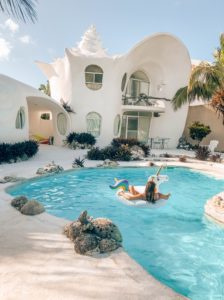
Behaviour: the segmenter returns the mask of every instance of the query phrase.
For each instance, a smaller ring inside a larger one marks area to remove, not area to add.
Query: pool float
[[[128,191],[129,184],[128,180],[124,179],[119,180],[116,178],[114,178],[115,182],[114,185],[112,185],[108,186],[112,189],[117,189],[125,191]]]
[[[116,194],[119,201],[126,205],[131,206],[151,207],[156,208],[156,207],[160,207],[166,204],[166,200],[160,199],[162,200],[158,200],[154,203],[151,203],[143,199],[133,200],[129,200],[125,198],[121,195],[118,194],[121,190],[127,193],[128,193],[128,181],[124,179],[121,180],[115,179],[115,183],[113,186],[109,186],[113,189],[118,189],[118,190]],[[166,175],[158,175],[157,174],[149,176],[148,181],[154,181],[156,184],[156,192],[159,192],[159,188],[160,184],[168,181],[169,177]],[[144,193],[145,187],[146,186],[135,186],[135,189],[140,193]]]

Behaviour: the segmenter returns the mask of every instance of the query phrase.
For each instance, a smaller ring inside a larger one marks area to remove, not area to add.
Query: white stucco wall
[[[71,129],[69,116],[65,110],[55,101],[34,88],[11,78],[0,74],[0,143],[7,142],[12,143],[29,139],[30,133],[40,134],[42,133],[44,137],[48,137],[49,134],[55,136],[55,144],[62,144],[62,140],[66,137],[59,134],[56,123],[57,119],[57,114],[61,112],[65,114],[67,118],[67,134]],[[38,113],[36,113],[42,111],[52,111],[53,120],[51,125],[44,126],[38,118]],[[25,124],[23,129],[16,129],[16,118],[20,107],[24,107],[25,113]],[[31,107],[33,104],[33,112]],[[30,107],[29,111],[28,108],[31,103]],[[32,126],[30,127],[31,122]]]

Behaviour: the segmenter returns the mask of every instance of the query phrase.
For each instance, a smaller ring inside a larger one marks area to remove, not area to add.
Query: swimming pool
[[[218,226],[206,220],[204,216],[204,204],[208,198],[224,189],[224,181],[215,179],[194,171],[183,168],[170,168],[163,170],[161,174],[168,174],[170,181],[160,186],[162,193],[171,192],[171,197],[165,206],[154,209],[128,206],[118,201],[113,190],[109,189],[108,185],[113,183],[113,178],[127,178],[131,184],[144,185],[149,175],[156,173],[155,168],[120,168],[116,169],[86,169],[71,171],[48,177],[44,177],[25,182],[7,190],[12,195],[26,195],[30,198],[34,198],[43,203],[47,211],[54,215],[72,220],[76,219],[83,210],[87,209],[90,215],[94,217],[107,217],[111,219],[119,226],[124,240],[123,244],[126,251],[153,276],[178,292],[194,300],[219,300],[224,299],[224,230]]]

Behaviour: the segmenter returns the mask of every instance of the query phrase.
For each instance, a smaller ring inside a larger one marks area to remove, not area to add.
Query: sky
[[[25,23],[0,12],[0,73],[14,78],[37,88],[47,80],[34,61],[53,62],[56,58],[64,56],[64,49],[75,47],[90,25],[95,25],[104,46],[110,55],[123,54],[129,51],[133,46],[144,38],[158,32],[168,32],[179,38],[186,46],[192,59],[213,61],[212,53],[219,44],[219,36],[224,30],[224,0],[125,0],[66,0],[62,1],[56,0],[39,0],[36,6],[38,21],[34,24],[30,22]]]

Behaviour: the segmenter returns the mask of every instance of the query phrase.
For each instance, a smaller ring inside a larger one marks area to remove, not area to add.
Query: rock
[[[11,206],[15,207],[16,209],[20,211],[21,209],[28,201],[27,197],[23,196],[17,196],[19,197],[14,197],[16,198],[12,199],[11,204]]]
[[[116,161],[112,161],[108,159],[107,159],[105,160],[104,160],[102,164],[98,164],[97,167],[115,167],[119,166],[119,163]]]
[[[64,171],[63,167],[60,166],[55,164],[53,160],[52,162],[47,165],[43,168],[38,168],[38,171],[37,169],[36,174],[41,175],[53,173],[58,173]]]
[[[44,212],[45,210],[42,204],[35,200],[29,200],[26,204],[22,206],[21,210],[20,210],[22,214],[29,215],[36,215]]]
[[[16,182],[24,180],[26,178],[14,176],[6,176],[2,179],[0,179],[0,183],[1,183]]]
[[[98,218],[92,221],[93,227],[93,233],[97,234],[99,237],[103,239],[106,238],[112,239],[118,242],[122,242],[122,237],[120,232],[118,228],[111,220],[104,218]]]
[[[111,239],[102,239],[99,243],[100,254],[101,253],[105,253],[113,251],[120,247],[120,246],[115,240]]]
[[[116,249],[121,246],[122,238],[121,234],[118,228],[111,220],[104,218],[100,218],[94,219],[88,216],[87,211],[83,211],[79,216],[78,220],[68,224],[64,227],[64,232],[67,237],[71,239],[74,243],[74,248],[77,253],[82,254],[89,255],[93,255],[99,253],[104,253],[112,251]]]
[[[81,224],[85,224],[89,223],[89,219],[87,214],[88,214],[86,210],[82,212],[79,217],[78,220]]]
[[[145,158],[145,154],[141,147],[140,147],[136,145],[135,145],[130,148],[131,152],[132,161],[133,160],[143,160]]]
[[[77,253],[82,254],[86,254],[91,255],[92,250],[95,253],[100,251],[98,248],[98,239],[96,235],[90,234],[86,233],[88,234],[83,234],[75,239],[75,243],[74,248]]]
[[[47,174],[47,171],[44,170],[44,168],[38,168],[38,171],[37,169],[36,174],[41,175]]]

